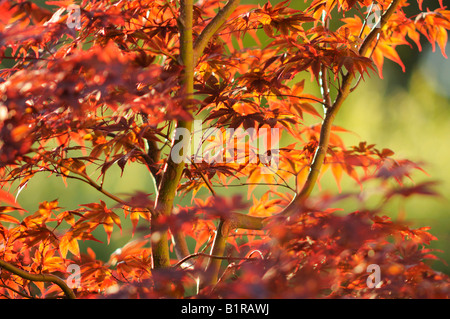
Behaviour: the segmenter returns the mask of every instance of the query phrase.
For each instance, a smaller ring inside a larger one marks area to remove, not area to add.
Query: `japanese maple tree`
[[[347,130],[332,124],[347,98],[367,76],[381,76],[385,57],[404,67],[396,48],[406,44],[420,51],[422,38],[439,47],[444,55],[450,21],[450,13],[440,0],[434,9],[425,8],[424,0],[306,0],[303,10],[295,9],[290,1],[245,5],[236,0],[221,0],[45,1],[53,12],[30,1],[0,1],[0,59],[9,66],[0,70],[0,201],[0,295],[5,298],[67,297],[72,298],[121,297],[133,298],[188,297],[237,298],[449,298],[449,277],[432,269],[427,260],[438,259],[427,245],[435,238],[426,226],[416,229],[386,216],[387,204],[392,197],[437,196],[433,182],[409,183],[413,171],[422,169],[410,160],[397,158],[392,150],[365,142],[346,147],[339,135]],[[26,212],[15,197],[35,175],[56,175],[66,183],[85,183],[100,195],[98,202],[80,202],[78,207],[61,207],[56,200],[39,202],[36,212]],[[114,252],[108,261],[97,258],[93,248],[81,251],[79,242],[98,241],[93,231],[103,227],[109,241],[114,231],[121,231],[124,218],[131,219],[134,234],[139,223],[146,225],[144,235]],[[144,189],[127,195],[110,192],[103,184],[117,166],[124,175],[128,163],[146,166],[157,192]],[[335,194],[312,191],[328,167],[337,183]],[[361,185],[352,193],[339,192],[340,182],[345,174]],[[79,266],[79,283],[73,287],[67,280],[73,265]],[[367,269],[375,264],[381,271],[380,280],[373,282]],[[353,201],[353,210],[343,212],[338,209],[342,199]],[[265,148],[253,149],[251,139],[260,138],[265,133]],[[238,187],[248,193],[248,198],[223,192]],[[413,4],[423,12],[410,16],[403,10]],[[377,203],[367,200],[366,186],[378,195]],[[318,87],[320,94],[306,91],[307,80]],[[192,205],[179,205],[178,198],[192,196]],[[265,186],[262,197],[253,193],[257,186]],[[201,187],[210,193],[201,197]],[[235,132],[230,146],[229,132]],[[100,198],[114,201],[111,206]]]

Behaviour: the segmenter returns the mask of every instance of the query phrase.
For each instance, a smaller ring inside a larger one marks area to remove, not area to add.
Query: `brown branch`
[[[191,163],[194,167],[199,173],[202,179],[214,197],[218,195],[217,194],[212,185],[210,181],[207,177],[199,168],[194,161],[191,160]]]
[[[303,187],[287,207],[282,211],[281,215],[288,215],[294,212],[297,205],[309,197],[316,183],[328,150],[329,141],[333,122],[337,114],[350,92],[354,75],[348,72],[346,75],[342,74],[342,83],[339,83],[339,89],[338,94],[333,104],[329,100],[329,96],[324,96],[326,108],[320,134],[319,146],[318,146],[313,159],[307,179]],[[262,230],[267,222],[271,218],[266,218],[250,216],[243,214],[233,213],[228,218],[220,220],[212,247],[210,256],[215,256],[219,258],[211,258],[206,268],[206,273],[210,275],[201,284],[202,286],[214,284],[217,280],[221,261],[227,257],[222,257],[225,251],[226,239],[230,231],[237,228]],[[398,6],[401,0],[393,0],[390,6],[380,19],[380,28],[376,28],[370,32],[361,46],[359,51],[360,55],[365,56],[373,41],[378,35]],[[197,255],[189,255],[176,264],[178,265]],[[325,71],[322,85],[327,85]],[[324,92],[328,92],[328,87],[324,87]],[[202,49],[203,45],[196,47]]]
[[[205,28],[199,36],[194,45],[192,32],[193,20],[193,0],[183,0],[180,4],[180,16],[178,22],[180,30],[180,57],[184,68],[183,85],[184,91],[182,92],[187,99],[187,106],[189,106],[189,100],[194,96],[194,69],[197,59],[203,52],[209,41],[219,29],[239,4],[239,0],[230,0],[224,8],[220,10],[217,14]],[[165,230],[161,231],[158,222],[158,215],[169,215],[172,210],[176,189],[180,180],[184,166],[183,162],[177,164],[173,162],[170,156],[169,156],[161,182],[160,187],[155,205],[155,209],[157,213],[153,218],[152,226],[154,230],[158,229],[160,235],[158,240],[152,243],[152,247],[154,266],[156,268],[169,266],[169,259],[167,237]],[[172,235],[178,257],[181,258],[189,254],[184,235],[178,232],[173,232]],[[183,128],[191,130],[192,124],[190,121],[179,121],[176,128]]]
[[[286,183],[285,184],[275,183],[255,182],[251,182],[249,183],[229,184],[228,185],[222,184],[217,185],[214,187],[220,187],[224,188],[233,187],[252,186],[275,186],[287,188],[289,190],[295,193],[295,189],[290,186]]]
[[[332,103],[331,99],[330,92],[328,84],[327,73],[327,69],[324,64],[321,67],[320,76],[321,88],[323,97],[323,101],[325,108],[327,108],[331,107]]]
[[[326,110],[322,124],[320,135],[319,145],[314,156],[307,179],[302,189],[286,208],[284,210],[281,214],[288,215],[292,214],[299,203],[301,203],[309,197],[316,183],[326,155],[328,150],[329,140],[333,122],[337,114],[350,92],[352,81],[355,77],[349,72],[343,76],[342,83],[335,101],[331,107]],[[377,37],[381,30],[387,23],[399,4],[401,0],[393,0],[390,6],[382,16],[380,20],[380,27],[372,30],[365,39],[360,48],[359,53],[361,56],[365,56],[373,42]]]
[[[390,5],[387,9],[385,13],[382,15],[379,23],[379,27],[375,27],[368,35],[364,40],[359,50],[359,54],[362,56],[365,56],[373,42],[387,23],[396,10],[401,0],[393,0]]]
[[[350,92],[352,81],[354,77],[350,72],[342,76],[342,83],[339,87],[339,91],[335,101],[331,104],[330,98],[327,94],[328,89],[325,72],[322,72],[324,77],[322,83],[324,91],[324,98],[325,112],[320,134],[319,144],[316,151],[305,183],[302,188],[290,203],[280,214],[284,215],[288,215],[292,214],[299,203],[301,203],[308,198],[315,186],[328,150],[329,141],[333,122],[337,114]],[[262,230],[270,218],[257,217],[240,214],[235,214],[226,219],[221,219],[219,224],[214,242],[212,248],[211,255],[220,256],[225,252],[226,239],[230,231],[237,228]],[[398,6],[400,0],[393,0],[390,6],[382,17],[380,23],[380,28],[375,28],[366,38],[359,51],[360,55],[364,56],[372,43]],[[207,272],[210,276],[202,284],[203,286],[214,284],[217,280],[221,262],[221,259],[211,260],[207,267]]]
[[[151,230],[152,236],[155,235],[152,245],[153,268],[170,267],[168,239],[168,231],[167,226],[160,223],[160,216],[169,216],[172,212],[175,195],[184,167],[184,160],[179,163],[174,162],[170,153],[165,166],[159,187],[152,216]],[[180,15],[178,19],[178,23],[180,34],[180,62],[184,66],[184,70],[180,95],[185,97],[185,106],[189,109],[194,92],[194,55],[192,30],[193,24],[193,0],[180,0]],[[172,234],[176,251],[179,258],[189,254],[184,236],[178,231],[174,231]],[[175,130],[180,129],[186,129],[191,131],[192,121],[178,121]],[[172,142],[171,151],[178,142],[174,139]],[[183,146],[187,146],[189,142],[182,140]],[[185,151],[188,147],[182,147]]]
[[[148,157],[150,161],[146,161],[148,169],[149,169],[151,173],[154,180],[155,187],[157,190],[160,183],[161,178],[158,174],[158,168],[155,166],[158,162],[160,158],[161,151],[158,147],[157,142],[154,140],[148,140],[147,142],[148,150],[147,155],[144,159]]]
[[[235,10],[239,4],[241,0],[229,0],[227,4],[222,8],[203,30],[198,37],[195,42],[194,47],[194,63],[196,63],[198,59],[202,54],[204,50],[208,44],[210,40],[217,32],[227,19]]]
[[[324,105],[326,109],[327,108],[331,107],[332,103],[331,99],[327,76],[328,73],[326,65],[322,63],[320,71],[320,77],[319,79],[321,87]],[[322,21],[325,29],[328,30],[329,26],[329,18],[325,11],[323,12]]]
[[[158,148],[157,141],[153,139],[146,139],[147,149],[147,153],[142,155],[143,158],[152,176],[155,187],[156,192],[160,183],[161,178],[158,174],[158,168],[156,165],[160,159],[161,149]],[[144,122],[144,123],[148,123],[148,115],[144,113],[140,113]]]
[[[198,253],[191,254],[185,257],[171,267],[176,268],[180,266],[184,263],[193,258],[200,257],[205,257],[213,259],[224,260],[246,260],[253,261],[251,260],[256,260],[259,258],[243,257],[221,256],[217,255],[212,255],[200,252]]]
[[[326,105],[324,117],[321,128],[319,144],[315,153],[306,182],[300,191],[286,208],[280,213],[283,215],[289,215],[293,213],[298,204],[302,202],[308,198],[315,186],[328,150],[329,141],[333,122],[337,114],[350,92],[352,81],[354,77],[350,72],[342,76],[342,83],[335,101],[332,105],[329,96],[326,92],[328,91],[327,80],[324,72],[322,72],[324,77],[322,83],[324,91],[324,104]],[[225,250],[226,238],[229,232],[235,228],[254,229],[263,229],[270,218],[265,218],[250,216],[242,214],[233,214],[230,218],[221,220],[218,227],[216,237],[212,249],[211,255],[223,255]],[[360,55],[364,56],[373,41],[378,35],[398,6],[400,0],[394,0],[381,19],[380,24],[380,28],[375,28],[366,38],[359,51]],[[214,284],[217,280],[220,267],[220,260],[211,260],[206,270],[213,270],[210,276],[202,285]]]
[[[357,81],[356,80],[356,84],[351,88],[350,92],[352,92],[357,88],[360,83],[362,79],[362,75],[360,74]],[[374,46],[373,47],[370,54],[369,53],[368,57],[371,58],[378,44],[379,40],[379,36],[378,36]]]
[[[230,220],[221,218],[219,224],[216,230],[214,240],[211,249],[210,255],[215,256],[223,256],[225,252],[226,243],[228,234],[231,230],[231,224]],[[207,264],[205,270],[206,277],[202,278],[202,280],[199,285],[201,289],[207,286],[215,284],[217,282],[221,264],[223,260],[219,259],[210,259]]]
[[[74,292],[70,289],[64,280],[54,275],[50,274],[32,274],[14,266],[11,264],[0,259],[0,267],[14,274],[27,280],[41,282],[49,282],[53,283],[57,285],[62,289],[68,299],[76,299]]]
[[[118,203],[124,205],[129,206],[129,204],[117,196],[105,190],[102,186],[98,184],[91,178],[88,175],[81,171],[79,171],[63,164],[62,165],[62,160],[60,161],[55,160],[49,157],[38,150],[32,150],[37,154],[47,161],[61,168],[63,168],[81,177],[77,179],[86,183],[94,188],[106,196],[112,199]],[[153,207],[147,207],[146,209],[153,211]],[[61,173],[63,176],[70,177],[65,174]]]
[[[211,256],[223,256],[225,251],[226,243],[229,233],[235,229],[239,228],[251,230],[263,230],[265,223],[269,219],[262,217],[250,216],[250,215],[238,213],[231,213],[226,219],[222,218],[219,223],[211,250]],[[222,260],[217,258],[209,260],[205,272],[208,277],[204,278],[204,281],[200,283],[200,287],[202,288],[206,286],[215,284],[218,279],[221,264]]]
[[[0,285],[0,287],[7,289],[8,289],[21,296],[28,299],[36,299],[35,297],[28,295],[25,293],[19,291],[11,287],[4,285]]]

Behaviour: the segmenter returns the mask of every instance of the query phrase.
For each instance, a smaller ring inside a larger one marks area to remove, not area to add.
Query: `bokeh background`
[[[419,53],[415,45],[397,47],[407,71],[403,73],[401,67],[386,59],[382,79],[374,74],[366,78],[350,96],[338,115],[335,124],[352,131],[341,135],[348,145],[355,145],[362,141],[376,144],[378,148],[390,148],[396,153],[396,157],[424,163],[424,167],[428,174],[418,173],[413,176],[415,181],[436,180],[440,182],[438,189],[442,195],[442,199],[422,197],[413,198],[406,201],[396,200],[391,205],[393,218],[404,218],[416,227],[431,226],[431,233],[440,239],[432,243],[431,247],[443,251],[436,254],[445,261],[434,262],[434,268],[450,274],[449,268],[444,262],[450,263],[450,211],[449,207],[450,181],[450,61],[442,56],[437,48],[435,53],[427,42],[423,41],[423,50]],[[114,206],[113,202],[95,190],[77,181],[69,181],[67,188],[59,177],[40,175],[31,180],[26,188],[19,194],[18,202],[31,213],[37,210],[39,201],[58,199],[61,206],[67,209],[75,209],[81,204],[103,200],[109,205]],[[104,187],[113,193],[130,193],[140,190],[150,193],[154,192],[154,186],[147,170],[136,165],[128,165],[121,179],[119,169],[110,171]],[[94,249],[98,257],[107,260],[112,252],[132,239],[129,219],[122,218],[123,229],[120,233],[116,226],[109,245],[92,242],[87,242],[82,245],[82,252],[88,246]],[[337,192],[337,186],[329,171],[321,181],[321,188]],[[359,189],[358,185],[351,180],[343,178],[342,191]],[[220,190],[221,194],[246,193],[247,189],[235,189]],[[305,7],[304,1],[292,1],[292,6],[300,9]],[[106,234],[100,229],[95,236],[106,243]],[[187,197],[176,202],[181,205],[190,205],[191,199]],[[409,15],[418,10],[417,3],[412,0]],[[265,4],[265,1],[242,0],[241,3]],[[314,83],[309,83],[313,94],[319,94]],[[255,197],[262,193],[264,189],[256,188]],[[245,39],[249,45],[253,45],[252,39]],[[208,195],[206,190],[199,193],[204,196]],[[273,5],[282,1],[271,0]],[[310,80],[309,74],[305,74],[305,79]],[[450,44],[446,54],[450,56]],[[45,1],[34,1],[40,5]],[[261,32],[263,44],[266,40]],[[135,237],[144,235],[137,233]]]

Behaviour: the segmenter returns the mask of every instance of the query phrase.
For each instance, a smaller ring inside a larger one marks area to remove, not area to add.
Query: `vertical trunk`
[[[161,222],[164,216],[168,216],[172,213],[172,209],[177,187],[181,178],[184,166],[184,161],[178,162],[174,162],[170,154],[168,158],[159,187],[158,193],[155,204],[155,216],[152,216],[152,224],[151,228],[152,236],[152,245],[153,267],[158,268],[170,266],[168,239],[168,227]],[[184,97],[185,107],[189,107],[190,101],[192,99],[194,90],[193,86],[194,82],[194,65],[193,42],[192,32],[193,16],[193,0],[181,0],[180,15],[178,23],[180,31],[180,53],[181,59],[184,69],[180,94]],[[180,255],[186,254],[187,248],[179,234],[173,234],[176,247]],[[183,129],[191,130],[192,125],[191,121],[177,121],[176,130]],[[180,142],[186,145],[190,142],[184,139]],[[172,149],[176,143],[180,143],[173,140]],[[188,147],[183,147],[182,150],[186,151]]]

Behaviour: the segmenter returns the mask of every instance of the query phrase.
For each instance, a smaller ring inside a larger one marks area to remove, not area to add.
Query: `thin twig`
[[[233,187],[252,186],[277,186],[286,188],[295,193],[296,191],[291,186],[277,183],[260,183],[255,182],[251,183],[247,183],[231,184],[228,185],[222,184],[220,184],[215,187],[220,187],[224,188]]]
[[[207,187],[210,191],[215,198],[217,195],[216,191],[214,190],[212,185],[208,178],[205,175],[199,168],[193,160],[191,158],[191,163],[194,167],[199,173],[202,179],[205,183]]]
[[[249,261],[258,260],[258,258],[240,257],[223,256],[207,254],[198,252],[200,253],[195,253],[187,256],[182,259],[172,266],[173,268],[177,268],[190,259],[198,257],[205,257],[213,259],[224,260],[247,260]]]
[[[204,50],[208,44],[210,40],[217,32],[227,19],[235,10],[239,4],[241,0],[229,0],[227,4],[221,9],[219,11],[216,15],[208,24],[199,35],[194,44],[194,64],[202,54]]]
[[[58,161],[51,158],[47,156],[38,150],[33,150],[34,152],[40,156],[45,160],[61,168],[63,168],[73,173],[82,177],[82,179],[78,179],[84,181],[88,184],[94,188],[108,197],[121,204],[130,206],[129,205],[129,204],[115,195],[103,189],[101,185],[98,184],[91,178],[86,174],[82,172],[62,164],[62,161]],[[67,177],[67,175],[62,173],[61,172],[62,175]]]
[[[21,296],[28,299],[36,299],[36,298],[25,293],[23,293],[13,288],[6,285],[0,285],[0,287],[2,287],[8,289]]]
[[[374,46],[371,51],[370,55],[367,57],[371,58],[379,42],[380,37],[378,33],[377,39]],[[360,83],[362,79],[362,75],[360,74],[358,79],[355,85],[351,88],[350,92],[352,92],[357,88]]]
[[[151,230],[152,234],[158,233],[159,235],[157,240],[152,241],[152,250],[153,268],[162,268],[170,266],[170,260],[168,240],[168,230],[166,225],[160,223],[160,216],[170,216],[172,212],[175,196],[183,171],[185,165],[183,161],[179,163],[174,162],[172,156],[169,155],[160,182],[152,216]],[[179,92],[180,96],[185,97],[184,105],[188,110],[192,104],[192,100],[194,93],[194,69],[193,26],[194,0],[180,0],[180,14],[177,21],[180,34],[180,62],[184,68],[181,88]],[[189,252],[184,235],[179,231],[172,231],[172,237],[178,258],[181,258],[189,254]],[[192,125],[192,121],[178,121],[175,130],[180,129],[186,129],[191,132]],[[171,151],[179,144],[174,138],[171,147]],[[187,144],[187,141],[183,140],[182,143]]]
[[[327,75],[328,73],[326,65],[323,62],[321,65],[319,81],[320,81],[321,89],[323,98],[324,106],[328,109],[332,104],[328,82]],[[329,26],[329,20],[328,15],[329,14],[324,11],[322,17],[322,21],[325,29],[328,30]]]
[[[289,215],[294,212],[296,206],[308,198],[316,183],[328,150],[328,146],[332,127],[334,119],[337,113],[350,93],[352,83],[354,76],[349,71],[346,75],[342,75],[342,85],[341,85],[336,99],[332,106],[326,110],[321,129],[319,143],[311,165],[310,170],[304,185],[300,191],[287,207],[282,212],[283,215]],[[372,30],[365,39],[360,48],[358,53],[362,56],[365,56],[368,50],[381,31],[395,11],[401,0],[393,0],[391,4],[384,14],[381,16],[379,28],[373,28]]]

